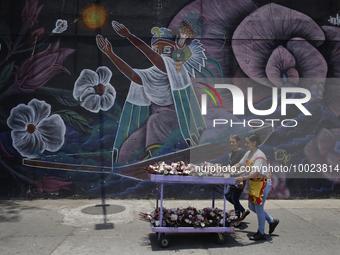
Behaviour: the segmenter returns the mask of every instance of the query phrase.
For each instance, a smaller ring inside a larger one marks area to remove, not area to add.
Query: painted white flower
[[[155,225],[157,228],[160,224],[160,221],[158,220],[156,222],[155,220]]]
[[[109,83],[112,76],[112,73],[109,68],[103,66],[98,68],[95,73],[93,70],[85,69],[83,70],[78,78],[75,83],[73,93],[74,98],[82,102],[81,106],[90,111],[96,113],[100,110],[106,111],[110,109],[114,104],[116,96],[116,92],[113,86]]]
[[[66,131],[66,127],[61,117],[56,114],[49,116],[51,112],[51,106],[44,101],[40,101],[36,99],[32,99],[28,104],[29,105],[20,104],[12,109],[10,116],[7,120],[8,126],[12,129],[11,134],[13,142],[13,146],[22,156],[29,157],[35,157],[46,150],[52,152],[58,151],[62,146],[64,142],[64,136]]]
[[[66,20],[59,19],[56,21],[56,25],[54,26],[57,26],[53,29],[52,33],[61,33],[67,30],[68,24]]]
[[[203,227],[205,227],[205,223],[202,222],[201,225]]]

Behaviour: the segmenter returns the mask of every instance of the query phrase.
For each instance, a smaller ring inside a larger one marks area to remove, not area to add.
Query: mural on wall
[[[288,4],[283,1],[220,0],[164,1],[161,7],[157,1],[116,1],[112,3],[94,3],[90,1],[62,1],[53,5],[40,0],[28,0],[15,7],[8,1],[1,2],[0,45],[0,184],[0,196],[5,197],[93,197],[100,196],[103,185],[108,196],[124,198],[129,197],[153,197],[155,186],[147,178],[142,166],[160,161],[173,162],[181,160],[197,163],[211,161],[227,165],[229,150],[228,137],[234,133],[242,137],[257,131],[264,142],[261,147],[274,167],[293,166],[294,172],[277,171],[272,174],[275,190],[270,193],[271,198],[318,197],[332,197],[338,194],[340,186],[340,86],[337,79],[340,75],[339,47],[340,29],[334,17],[338,17],[338,1],[328,1],[324,8],[308,5],[303,0]],[[174,188],[170,185],[165,195],[177,198],[210,198],[211,192],[207,187],[186,185]],[[299,168],[307,165],[326,169],[317,172],[316,178],[301,178]],[[296,99],[303,101],[306,96],[295,88],[307,89],[312,97],[300,105],[289,103],[281,105],[277,102]],[[237,100],[230,89],[215,86],[215,84],[233,84],[237,90],[244,95],[244,100]],[[235,114],[237,107],[244,104],[243,114]]]
[[[114,145],[115,156],[117,161],[123,164],[127,163],[137,149],[145,149],[147,155],[143,155],[141,159],[150,157],[157,148],[161,147],[174,131],[179,129],[188,146],[193,145],[198,143],[200,136],[200,132],[205,129],[205,124],[200,112],[194,109],[199,109],[198,100],[190,100],[190,95],[193,91],[187,69],[198,68],[204,64],[205,55],[204,50],[198,40],[194,40],[189,47],[175,37],[169,29],[155,27],[151,29],[154,34],[152,41],[152,48],[135,36],[122,24],[112,20],[112,25],[115,31],[121,36],[126,38],[144,54],[154,66],[145,70],[134,70],[113,52],[111,43],[100,35],[97,36],[97,45],[112,61],[115,65],[131,82],[129,90],[120,121],[119,127]],[[192,66],[188,63],[196,61],[198,62],[197,66]],[[193,122],[189,124],[190,115],[194,118]],[[197,130],[193,135],[191,129]],[[179,49],[181,44],[184,51]],[[186,57],[185,50],[190,57]],[[175,57],[175,62],[172,58],[173,54]],[[196,127],[190,127],[194,123]],[[188,66],[182,67],[183,64]]]

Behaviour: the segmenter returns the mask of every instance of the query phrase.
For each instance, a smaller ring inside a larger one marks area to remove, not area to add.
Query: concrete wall
[[[293,1],[209,0],[185,1],[173,0],[61,1],[44,1],[40,0],[16,1],[2,0],[0,6],[0,197],[43,198],[73,197],[77,198],[105,196],[124,198],[152,198],[155,194],[155,184],[149,181],[143,166],[161,161],[172,162],[183,161],[197,163],[208,161],[227,165],[230,150],[227,137],[236,133],[242,138],[241,147],[245,149],[244,138],[254,132],[260,133],[263,143],[260,148],[276,170],[272,175],[275,190],[270,193],[271,198],[319,198],[338,197],[340,188],[340,86],[337,79],[340,75],[340,21],[338,1]],[[172,198],[210,198],[211,187],[203,185],[168,185],[165,191],[166,196]],[[163,59],[150,48],[151,44],[156,51],[165,46]],[[235,87],[216,88],[215,84],[231,84]]]

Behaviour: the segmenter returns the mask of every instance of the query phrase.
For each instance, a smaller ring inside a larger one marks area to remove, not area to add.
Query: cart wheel
[[[169,246],[169,239],[167,237],[163,236],[162,238],[161,236],[160,242],[160,246],[163,248],[165,248]]]
[[[221,233],[217,233],[217,243],[221,245],[226,244],[227,242],[227,238],[225,234]]]

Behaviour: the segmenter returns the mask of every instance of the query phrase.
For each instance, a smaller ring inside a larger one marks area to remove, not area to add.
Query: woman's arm
[[[244,181],[245,180],[246,180],[257,177],[259,174],[256,170],[252,169],[252,171],[249,171],[251,172],[245,174],[245,175],[238,177],[235,179],[236,183],[240,183]]]
[[[237,169],[237,170],[241,168],[242,166],[242,164],[241,163],[237,163],[233,166],[231,167],[233,167]]]
[[[115,21],[112,21],[112,26],[116,33],[122,37],[126,38],[142,52],[153,64],[161,70],[161,71],[166,72],[166,69],[165,64],[162,58],[159,54],[152,50],[153,49],[149,46],[143,41],[129,32],[129,31],[124,25],[119,23]]]
[[[250,169],[245,169],[248,170],[242,173],[244,174],[234,180],[237,182],[241,182],[245,180],[258,177],[263,178],[267,176],[263,174],[262,164],[260,163],[258,163],[253,165]],[[263,161],[266,163],[264,160]],[[262,159],[261,160],[262,162]]]

